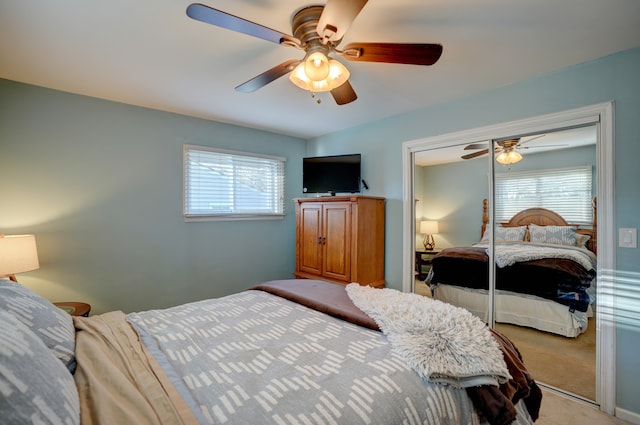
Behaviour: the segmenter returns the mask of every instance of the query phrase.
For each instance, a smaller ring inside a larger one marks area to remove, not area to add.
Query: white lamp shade
[[[329,72],[327,76],[321,80],[317,81],[312,80],[306,75],[304,66],[305,62],[300,63],[291,73],[289,77],[291,82],[304,90],[315,92],[320,92],[329,91],[340,86],[346,82],[350,75],[349,71],[338,61],[333,59],[329,59]]]
[[[305,75],[312,81],[321,81],[327,78],[329,74],[330,67],[328,58],[321,52],[317,51],[309,55],[303,63]]]
[[[430,235],[439,233],[438,225],[438,221],[433,221],[429,220],[427,221],[421,221],[420,224],[419,233],[424,234],[426,234]]]
[[[0,276],[6,276],[22,272],[38,269],[39,265],[35,237],[34,235],[9,235],[7,236],[0,236]]]

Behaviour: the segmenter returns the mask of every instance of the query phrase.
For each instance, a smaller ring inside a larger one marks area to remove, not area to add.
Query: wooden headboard
[[[534,224],[541,226],[551,225],[576,227],[576,233],[582,234],[591,236],[586,246],[592,252],[597,253],[597,198],[592,199],[593,216],[591,228],[580,228],[580,225],[569,223],[561,216],[555,212],[544,208],[531,208],[516,213],[509,221],[497,223],[505,227],[510,227]],[[481,238],[484,233],[489,221],[488,208],[488,200],[484,198],[483,203]]]

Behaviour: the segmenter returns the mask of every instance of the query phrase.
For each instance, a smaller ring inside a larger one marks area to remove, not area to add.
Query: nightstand
[[[442,250],[434,250],[429,251],[423,250],[416,250],[415,255],[415,265],[417,276],[419,280],[424,280],[429,272],[433,257]]]
[[[80,302],[57,302],[53,303],[56,307],[60,308],[68,313],[73,316],[81,316],[88,317],[91,309],[91,305],[86,303]]]

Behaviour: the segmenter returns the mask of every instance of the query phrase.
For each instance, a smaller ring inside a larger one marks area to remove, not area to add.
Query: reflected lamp
[[[435,241],[432,235],[439,233],[438,222],[431,220],[425,221],[420,221],[419,232],[420,233],[425,235],[423,242],[425,250],[430,251],[435,250]]]

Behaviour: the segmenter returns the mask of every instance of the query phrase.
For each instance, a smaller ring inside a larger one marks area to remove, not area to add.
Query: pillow
[[[79,397],[73,377],[69,372],[43,343],[41,339],[13,315],[0,310],[0,409],[3,425],[42,424],[51,424],[80,425]]]
[[[556,226],[552,225],[546,226],[540,226],[533,224],[529,225],[530,241],[536,243],[545,243],[575,246],[576,244],[576,237],[575,228],[571,226]]]
[[[587,248],[587,243],[591,238],[591,236],[589,235],[582,234],[576,233],[575,238],[576,236],[576,246],[582,248]]]
[[[498,226],[496,229],[496,236],[495,234],[496,241],[522,241],[524,240],[527,228],[526,226],[521,226],[507,227]],[[489,241],[491,233],[490,232],[490,227],[487,227],[483,236],[482,241]]]
[[[71,373],[75,372],[75,330],[71,316],[44,298],[25,287],[17,283],[4,279],[0,279],[0,309],[8,312],[21,322],[40,338],[43,342],[68,369]]]

